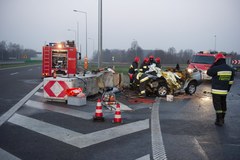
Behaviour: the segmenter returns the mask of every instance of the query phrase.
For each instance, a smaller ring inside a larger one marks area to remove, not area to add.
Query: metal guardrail
[[[0,64],[22,64],[26,62],[23,61],[0,61]]]

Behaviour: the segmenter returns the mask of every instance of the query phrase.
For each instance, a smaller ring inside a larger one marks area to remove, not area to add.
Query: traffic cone
[[[102,100],[98,99],[96,108],[95,115],[93,118],[94,121],[104,121],[104,119],[102,111],[101,101]]]
[[[121,104],[117,103],[116,108],[114,119],[113,119],[112,123],[122,123],[121,113],[120,109],[120,105]]]

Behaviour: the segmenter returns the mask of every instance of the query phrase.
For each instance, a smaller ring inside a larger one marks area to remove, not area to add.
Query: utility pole
[[[102,67],[101,66],[101,62],[102,60],[101,61],[102,53],[102,0],[97,1],[99,2],[98,7],[98,68]]]

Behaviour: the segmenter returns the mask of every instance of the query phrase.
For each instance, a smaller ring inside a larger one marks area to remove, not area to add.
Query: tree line
[[[18,44],[10,42],[7,43],[6,41],[0,41],[0,60],[15,60],[24,59],[28,59],[32,57],[36,57],[37,53],[35,50],[31,49],[24,49],[24,47]]]
[[[163,64],[177,64],[175,63],[183,64],[187,63],[187,61],[191,59],[192,55],[196,53],[191,49],[180,50],[178,53],[174,47],[170,47],[167,51],[161,50],[163,49],[147,50],[143,49],[138,45],[137,41],[133,41],[130,48],[126,50],[112,49],[104,49],[102,52],[102,62],[113,62],[130,63],[133,61],[136,56],[140,57],[141,63],[145,57],[150,57],[148,56],[153,55],[155,57],[160,57],[162,65]],[[32,57],[37,57],[35,56],[40,53],[32,49],[24,49],[24,47],[18,44],[10,42],[7,43],[6,41],[0,41],[0,60],[5,60],[28,59]],[[92,56],[92,61],[94,62],[98,62],[98,56],[96,51],[93,57]],[[237,54],[238,53],[234,52],[229,53],[234,57],[237,55]]]
[[[163,64],[175,64],[177,63],[182,64],[187,63],[187,60],[191,59],[191,56],[196,53],[192,50],[191,49],[181,50],[178,53],[174,47],[169,48],[167,51],[165,51],[160,49],[150,50],[145,50],[138,46],[139,47],[134,48],[130,48],[127,50],[120,50],[114,49],[112,50],[106,49],[102,51],[102,62],[120,62],[131,63],[134,59],[136,56],[140,57],[141,63],[145,57],[150,57],[148,56],[153,55],[156,59],[156,57],[160,57],[162,65]],[[96,53],[93,57],[92,61],[97,62],[98,58],[98,56]]]

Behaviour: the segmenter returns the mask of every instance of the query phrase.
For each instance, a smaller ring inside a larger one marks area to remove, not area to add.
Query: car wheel
[[[197,84],[196,82],[190,82],[185,90],[186,93],[191,95],[195,93],[196,92]]]
[[[159,84],[158,88],[157,89],[157,96],[161,97],[165,97],[166,96],[168,92],[168,88],[166,84]]]

